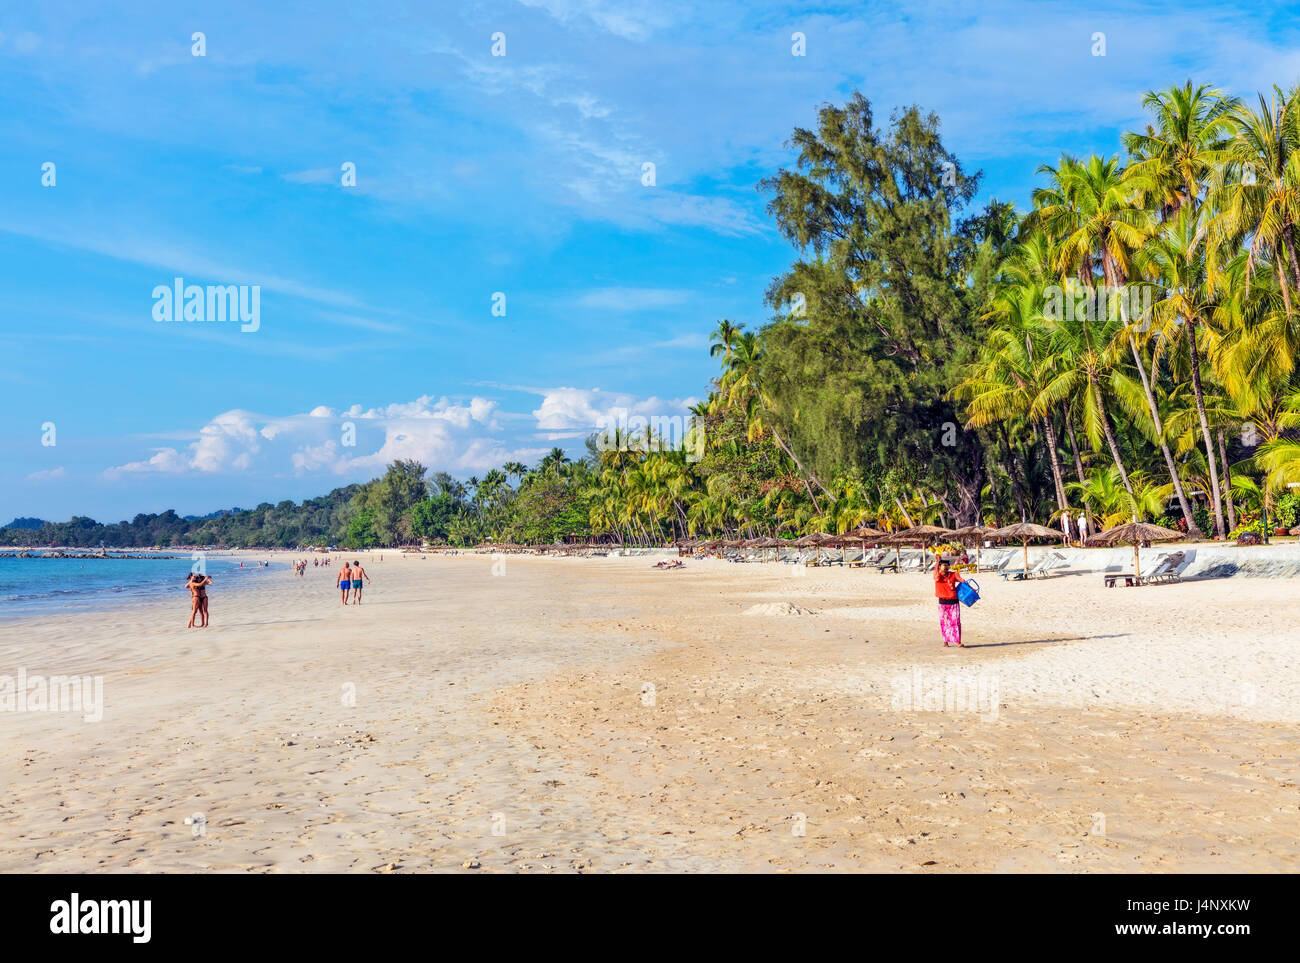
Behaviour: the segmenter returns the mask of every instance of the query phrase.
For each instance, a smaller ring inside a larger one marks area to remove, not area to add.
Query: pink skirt
[[[961,627],[960,604],[939,604],[939,616],[942,641],[945,647],[962,646],[961,635]]]

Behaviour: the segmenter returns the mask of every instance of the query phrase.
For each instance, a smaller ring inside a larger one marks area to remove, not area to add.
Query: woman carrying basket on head
[[[959,574],[951,571],[950,562],[946,560],[940,560],[935,569],[935,592],[939,605],[939,621],[942,640],[945,647],[962,647],[960,603],[958,598],[957,585],[965,581]]]

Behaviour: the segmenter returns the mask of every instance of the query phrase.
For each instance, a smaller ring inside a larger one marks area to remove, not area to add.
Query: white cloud
[[[36,471],[27,475],[28,480],[51,480],[60,478],[64,476],[65,470],[63,465],[52,469]]]
[[[156,453],[147,460],[127,463],[107,470],[106,474],[111,477],[123,473],[135,473],[154,472],[177,473],[185,471],[189,464],[188,459],[174,448],[166,447],[152,450]]]
[[[632,287],[605,287],[591,290],[576,299],[574,303],[577,307],[616,311],[647,310],[679,305],[685,302],[694,293],[688,290]]]
[[[696,403],[694,398],[665,400],[657,397],[641,398],[629,394],[591,389],[563,387],[539,392],[543,397],[541,404],[533,412],[539,431],[591,433],[610,419],[612,413],[620,411],[644,417],[669,417],[686,414],[691,404]]]
[[[678,19],[671,10],[671,5],[661,0],[650,3],[615,3],[608,0],[519,0],[523,5],[543,9],[560,23],[568,25],[576,21],[586,21],[607,32],[626,40],[644,41],[657,31],[670,26]]]
[[[478,471],[507,460],[529,457],[533,451],[498,436],[501,430],[496,401],[478,396],[463,402],[425,396],[415,400],[366,409],[357,403],[339,411],[322,404],[301,415],[267,416],[237,409],[218,414],[200,429],[197,440],[184,449],[160,448],[149,458],[108,468],[107,477],[150,472],[178,474],[213,474],[251,471],[272,474],[288,471],[299,474],[321,471],[355,477],[372,477],[395,459],[414,458],[437,470]]]

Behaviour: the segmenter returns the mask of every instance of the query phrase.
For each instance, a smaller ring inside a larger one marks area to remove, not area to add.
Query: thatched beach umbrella
[[[1034,523],[1020,522],[988,533],[989,540],[1006,541],[1021,541],[1024,552],[1024,569],[1027,574],[1029,568],[1027,546],[1030,538],[1049,538],[1056,539],[1061,537],[1061,531]]]
[[[836,535],[834,544],[842,550],[852,545],[857,545],[865,558],[866,541],[879,539],[884,533],[868,526],[863,525],[837,536]]]
[[[953,534],[953,538],[965,545],[974,545],[977,550],[977,556],[976,565],[978,570],[981,562],[981,551],[982,543],[995,529],[976,524],[957,529]]]
[[[834,541],[835,537],[823,532],[815,532],[795,540],[792,544],[798,548],[814,547],[816,560],[819,561],[820,555],[820,547]]]
[[[933,540],[953,535],[953,530],[933,525],[924,524],[896,531],[883,536],[876,540],[882,543],[896,545],[896,565],[901,564],[901,545],[909,542],[920,541],[927,549]]]
[[[1143,542],[1181,540],[1186,534],[1149,523],[1131,521],[1103,531],[1089,538],[1085,544],[1099,547],[1132,543],[1134,550],[1134,576],[1140,579],[1140,565],[1139,546]]]

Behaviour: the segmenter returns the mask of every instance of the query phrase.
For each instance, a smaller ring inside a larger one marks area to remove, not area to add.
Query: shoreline
[[[0,607],[0,625],[10,626],[22,620],[68,615],[84,615],[100,606],[110,607],[146,605],[154,601],[163,601],[162,596],[154,597],[163,584],[155,582],[142,585],[131,584],[124,589],[114,585],[97,586],[81,591],[73,589],[54,589],[44,593],[7,599]],[[243,559],[266,561],[270,553],[245,551],[225,553],[208,557],[237,563]],[[171,556],[107,556],[108,561],[164,561],[187,562],[192,561],[184,555]],[[250,587],[252,583],[241,576],[223,584],[238,592]],[[272,557],[270,570],[262,570],[264,574],[281,571],[286,562]],[[88,561],[90,557],[68,556],[48,559],[54,561]],[[184,601],[187,597],[178,581],[175,594]],[[248,574],[255,574],[258,569],[248,569]],[[33,557],[22,561],[34,561]]]

